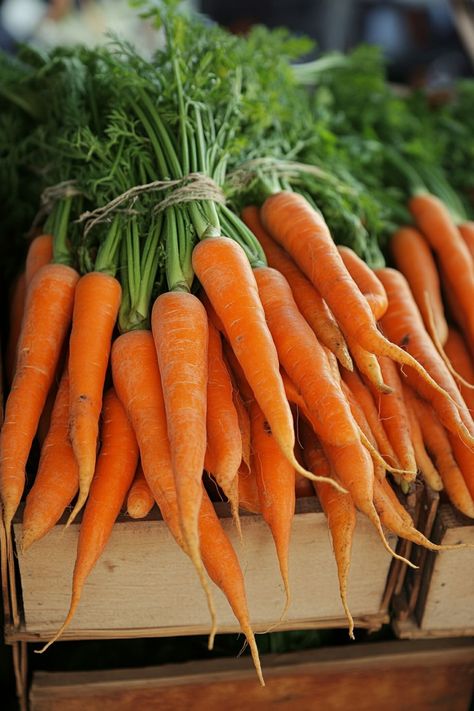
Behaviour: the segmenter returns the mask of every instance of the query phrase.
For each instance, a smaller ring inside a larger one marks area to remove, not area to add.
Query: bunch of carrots
[[[75,614],[86,579],[108,542],[115,520],[125,503],[132,518],[144,517],[155,502],[179,547],[191,559],[207,599],[210,615],[210,647],[217,629],[211,581],[223,590],[248,642],[260,682],[264,684],[239,561],[209,498],[204,475],[212,478],[229,502],[238,532],[240,508],[262,514],[273,536],[285,593],[282,619],[291,602],[288,560],[296,489],[302,476],[313,486],[328,520],[338,572],[341,598],[352,637],[354,625],[346,598],[356,510],[369,517],[384,547],[396,558],[383,529],[435,551],[448,548],[429,542],[417,529],[387,477],[387,471],[405,493],[420,473],[434,490],[444,489],[456,508],[474,518],[474,422],[472,418],[474,261],[467,244],[472,225],[456,225],[435,195],[415,195],[409,205],[416,225],[396,232],[391,245],[396,269],[371,270],[351,249],[336,245],[323,215],[306,196],[275,178],[265,181],[264,198],[239,212],[224,201],[226,162],[241,104],[216,103],[212,111],[186,94],[206,84],[191,76],[184,81],[171,35],[169,55],[160,71],[175,84],[176,119],[170,120],[169,99],[154,76],[120,107],[134,115],[133,124],[113,135],[120,153],[109,168],[118,172],[123,193],[114,199],[101,159],[90,183],[108,186],[93,193],[99,210],[89,212],[80,239],[70,237],[84,217],[81,192],[63,190],[55,201],[42,233],[31,241],[24,270],[15,285],[6,366],[10,387],[0,439],[0,492],[4,525],[11,550],[11,525],[25,491],[25,472],[35,436],[42,446],[38,468],[24,505],[21,547],[24,552],[50,531],[72,504],[66,526],[82,511],[69,614],[45,649],[61,636]],[[137,177],[159,182],[157,200],[138,198]],[[463,335],[447,327],[442,298]],[[113,70],[128,79],[131,68],[114,60]],[[95,145],[112,131],[100,126]],[[130,167],[118,161],[130,146]],[[205,46],[199,71],[207,72]],[[115,122],[120,112],[115,105],[110,114]],[[123,210],[132,195],[134,209]]]

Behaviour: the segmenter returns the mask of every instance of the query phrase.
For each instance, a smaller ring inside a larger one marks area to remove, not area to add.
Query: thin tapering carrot
[[[408,422],[412,444],[414,449],[417,466],[426,483],[429,487],[435,491],[441,491],[443,488],[443,482],[431,460],[426,450],[423,439],[421,428],[414,409],[413,400],[416,396],[411,388],[402,383],[403,393],[408,416]]]
[[[202,490],[202,476],[206,451],[207,436],[206,431],[208,372],[208,320],[205,308],[199,299],[191,293],[176,291],[160,295],[153,305],[151,321],[162,384],[173,470],[176,486],[180,516],[181,529],[195,566],[200,567],[198,523]]]
[[[91,487],[91,494],[86,505],[80,528],[75,565],[73,575],[71,600],[69,610],[65,620],[61,627],[51,640],[38,652],[42,653],[61,636],[70,623],[77,609],[86,580],[103,551],[109,539],[114,525],[134,476],[138,460],[138,446],[134,432],[123,407],[114,390],[110,388],[104,396],[101,439],[102,443],[95,474]]]
[[[141,462],[146,480],[160,509],[163,518],[179,546],[189,555],[188,547],[182,534],[167,423],[163,392],[154,339],[151,331],[135,330],[121,335],[114,341],[111,354],[112,374],[115,390],[125,409],[135,432],[139,444]],[[214,603],[203,568],[199,565],[197,572],[206,597],[211,617],[210,645],[216,630]]]
[[[450,433],[448,433],[449,441],[457,464],[463,477],[465,483],[473,501],[474,501],[474,451],[458,438]]]
[[[401,365],[407,365],[414,369],[425,382],[438,393],[446,397],[445,391],[426,371],[424,367],[409,353],[385,338],[379,330],[368,303],[349,274],[333,241],[323,216],[312,207],[303,196],[294,193],[283,191],[273,195],[265,201],[261,211],[262,221],[271,234],[290,254],[315,286],[327,303],[346,337],[351,336],[364,349],[376,355],[385,355]]]
[[[49,234],[40,234],[33,239],[30,243],[27,254],[25,264],[25,276],[27,289],[34,276],[41,267],[51,262],[53,258],[53,237]]]
[[[210,237],[199,242],[193,251],[192,261],[194,270],[225,329],[226,335],[257,401],[269,423],[273,433],[285,455],[298,472],[310,476],[297,461],[294,453],[295,439],[292,415],[284,390],[279,370],[279,363],[276,348],[265,320],[265,315],[258,293],[257,285],[248,260],[243,249],[231,239],[220,237]]]
[[[285,616],[291,601],[289,574],[289,550],[292,525],[295,508],[295,470],[283,454],[270,429],[258,404],[254,401],[250,405],[250,414],[252,445],[252,470],[255,474],[261,513],[271,531],[274,542],[286,596],[286,603],[280,619]]]
[[[8,532],[24,488],[26,463],[44,404],[55,374],[63,343],[71,320],[75,288],[78,277],[77,272],[70,267],[59,264],[50,264],[42,268],[33,279],[28,291],[22,328],[18,345],[18,362],[11,390],[6,404],[5,419],[0,436],[0,489],[5,527]]]
[[[73,521],[86,501],[95,468],[100,413],[102,406],[102,396],[110,352],[112,336],[120,305],[122,291],[119,280],[104,272],[91,272],[81,277],[76,288],[69,353],[70,405],[70,433],[72,445],[79,467],[79,496],[66,525]]]
[[[472,307],[474,299],[474,264],[468,248],[448,210],[441,200],[433,195],[424,193],[413,196],[409,203],[409,208],[418,226],[437,255],[442,271],[447,277],[451,287],[463,313],[471,340],[474,338],[474,313]]]
[[[141,519],[146,517],[150,512],[155,502],[153,495],[145,478],[140,462],[139,462],[136,470],[135,475],[127,495],[127,512],[130,517],[134,519]]]
[[[415,358],[423,364],[442,387],[449,397],[442,395],[426,385],[416,372],[406,368],[404,374],[408,382],[425,398],[431,402],[438,416],[448,430],[458,434],[470,445],[474,444],[474,424],[455,382],[425,329],[418,309],[411,294],[407,281],[401,273],[393,269],[378,270],[378,275],[385,287],[389,298],[389,307],[381,322],[383,330],[391,340],[410,351]]]
[[[351,248],[339,244],[337,248],[349,273],[360,290],[366,299],[377,322],[382,317],[388,306],[388,302],[387,295],[383,286],[373,271]]]
[[[467,382],[474,383],[474,361],[462,336],[456,329],[449,327],[448,338],[445,344],[445,351],[456,371],[460,373]],[[474,413],[474,393],[472,389],[464,387],[461,382],[459,386],[463,399],[471,413]]]
[[[247,466],[243,461],[238,472],[238,480],[239,504],[240,508],[252,513],[261,513],[260,502],[258,492],[255,470]]]
[[[35,542],[44,536],[58,521],[77,492],[79,483],[77,463],[69,439],[68,417],[69,411],[69,380],[67,370],[62,377],[52,409],[50,427],[41,450],[41,455],[34,483],[28,494],[23,514],[21,547],[24,553]]]
[[[314,333],[300,313],[292,296],[290,288],[284,277],[277,270],[270,268],[258,268],[254,270],[267,322],[278,352],[279,360],[303,397],[318,429],[317,433],[323,440],[336,446],[343,446],[358,440],[358,431],[347,403],[334,380],[325,352],[319,343]]]
[[[407,411],[403,395],[402,384],[396,365],[390,359],[383,357],[378,357],[384,381],[390,387],[392,392],[388,394],[373,393],[376,405],[385,430],[401,467],[405,472],[403,478],[408,481],[413,481],[416,477],[417,469],[414,450],[411,439]]]
[[[205,461],[205,469],[211,473],[231,503],[233,511],[237,514],[238,502],[238,490],[235,485],[235,481],[242,458],[242,438],[239,425],[239,418],[234,402],[234,389],[226,362],[223,356],[221,336],[210,320],[209,323],[207,401],[207,445]]]
[[[327,518],[337,567],[341,600],[349,625],[349,636],[354,640],[354,624],[347,600],[348,579],[350,567],[353,538],[356,522],[356,510],[350,495],[341,493],[329,485],[315,481],[314,486],[324,512]],[[300,431],[303,444],[304,455],[307,466],[317,475],[328,476],[332,474],[330,464],[322,447],[306,423],[302,422]]]
[[[379,392],[386,393],[390,393],[390,387],[384,382],[377,356],[363,348],[353,339],[349,336],[347,339],[351,355],[360,373],[366,376],[369,381]]]
[[[436,332],[441,344],[445,344],[448,333],[448,327],[444,312],[439,275],[433,255],[426,240],[420,232],[413,227],[402,227],[391,237],[390,248],[396,267],[406,278],[427,330],[429,331],[429,315],[427,309],[426,293],[427,294],[431,305]]]
[[[421,428],[425,445],[441,477],[446,492],[452,504],[468,517],[474,517],[474,502],[454,456],[447,433],[439,421],[430,405],[420,398],[415,398],[413,402],[415,411]]]
[[[254,206],[248,206],[242,210],[242,219],[253,232],[258,239],[264,251],[269,266],[276,269],[285,276],[291,288],[297,306],[314,331],[319,341],[334,353],[343,367],[352,370],[352,361],[343,335],[333,315],[325,302],[315,288],[290,257],[269,235],[265,230],[260,219],[258,208]]]
[[[10,385],[13,380],[16,367],[18,341],[20,335],[25,305],[26,293],[26,280],[25,273],[23,270],[15,279],[10,289],[8,311],[8,338],[5,353],[5,368],[6,384]]]

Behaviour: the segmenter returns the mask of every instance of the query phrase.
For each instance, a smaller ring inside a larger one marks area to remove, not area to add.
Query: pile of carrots
[[[267,198],[261,207],[245,207],[242,218],[258,240],[268,261],[252,268],[241,246],[225,236],[205,236],[194,248],[191,261],[201,289],[196,294],[180,289],[158,295],[151,310],[151,330],[139,328],[117,335],[116,324],[123,291],[116,277],[98,271],[82,275],[70,266],[54,262],[54,239],[43,234],[31,242],[23,275],[18,279],[11,307],[19,310],[11,324],[22,323],[18,334],[11,329],[7,365],[12,378],[0,440],[0,487],[7,536],[25,487],[25,468],[36,433],[43,440],[36,479],[25,501],[21,546],[24,551],[51,529],[78,495],[67,526],[83,508],[69,615],[54,639],[58,638],[73,617],[87,576],[104,548],[125,500],[131,517],[146,516],[155,500],[178,545],[192,558],[208,600],[211,617],[211,645],[217,624],[208,577],[224,591],[249,643],[261,684],[263,679],[247,607],[244,581],[238,558],[217,517],[202,480],[207,471],[230,502],[237,527],[240,507],[262,514],[273,536],[286,594],[285,614],[291,599],[288,560],[297,476],[311,480],[328,520],[339,574],[341,598],[353,637],[353,624],[346,597],[356,509],[367,515],[390,553],[382,525],[401,537],[435,550],[443,548],[423,538],[385,476],[388,470],[405,491],[420,471],[429,487],[445,490],[456,509],[474,518],[474,425],[470,411],[473,378],[469,301],[474,295],[474,261],[463,237],[473,232],[468,224],[458,230],[440,201],[432,195],[415,196],[410,205],[417,227],[403,228],[394,235],[391,247],[399,271],[384,268],[373,272],[349,249],[335,246],[323,217],[301,195],[283,190]],[[462,332],[446,326],[439,278]]]

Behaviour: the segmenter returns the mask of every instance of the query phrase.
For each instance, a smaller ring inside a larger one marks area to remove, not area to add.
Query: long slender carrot
[[[153,507],[155,500],[144,476],[143,470],[139,461],[134,478],[127,495],[127,512],[130,517],[134,519],[141,519],[146,517]]]
[[[387,295],[383,286],[377,276],[359,256],[350,248],[339,244],[337,248],[349,273],[366,299],[370,307],[374,317],[377,321],[383,316],[388,306],[388,302]]]
[[[448,433],[449,441],[457,464],[463,477],[465,483],[473,501],[474,501],[474,451],[458,438],[450,433]]]
[[[39,652],[44,652],[61,636],[70,623],[77,609],[86,580],[103,551],[109,539],[114,525],[134,476],[138,460],[138,446],[134,432],[123,407],[114,390],[110,388],[104,396],[103,407],[102,446],[97,462],[97,467],[91,487],[91,494],[87,502],[80,528],[75,565],[73,575],[71,600],[69,610],[65,620],[56,634]]]
[[[67,522],[67,526],[74,520],[86,501],[95,468],[100,413],[102,406],[102,396],[110,352],[112,336],[120,305],[122,291],[119,280],[109,274],[101,272],[91,272],[81,277],[76,287],[69,354],[70,400],[70,433],[72,445],[79,467],[79,496]]]
[[[269,197],[265,202],[261,211],[263,223],[273,237],[285,248],[316,287],[336,318],[345,336],[352,335],[362,348],[377,355],[386,355],[401,365],[407,365],[414,369],[432,389],[446,397],[445,391],[426,371],[418,361],[397,345],[387,340],[378,329],[369,305],[348,272],[334,243],[323,217],[299,194],[283,191]]]
[[[446,491],[452,504],[468,517],[474,517],[474,501],[471,495],[456,461],[449,441],[447,433],[437,418],[431,407],[424,401],[419,398],[414,398],[414,406],[421,429],[426,447],[431,456],[443,482]]]
[[[207,443],[206,425],[208,374],[208,321],[206,311],[200,300],[191,293],[176,291],[160,295],[153,305],[151,321],[162,384],[168,434],[179,508],[181,529],[195,567],[200,568],[198,523],[202,491],[202,478]]]
[[[443,483],[426,450],[420,425],[415,412],[413,402],[413,398],[417,397],[411,389],[402,383],[403,395],[407,410],[410,435],[414,450],[417,466],[428,486],[435,491],[439,491],[443,489]]]
[[[389,386],[384,382],[377,356],[363,348],[350,336],[347,339],[351,355],[357,366],[357,368],[379,392],[386,393],[390,392]]]
[[[354,640],[354,624],[347,600],[348,578],[351,560],[351,553],[356,520],[356,510],[350,495],[341,493],[329,485],[319,482],[314,482],[314,486],[324,512],[328,521],[337,568],[341,601],[349,624],[349,636]],[[305,460],[308,467],[315,474],[322,476],[331,476],[330,464],[320,444],[305,422],[301,422],[300,428]]]
[[[295,470],[286,458],[275,440],[262,412],[255,400],[250,405],[250,415],[252,443],[252,469],[255,473],[261,514],[271,531],[273,537],[286,596],[286,603],[280,619],[285,616],[291,601],[288,562],[291,531],[295,507]]]
[[[115,390],[125,409],[135,432],[139,444],[141,462],[146,480],[160,509],[163,518],[179,546],[189,555],[188,547],[182,534],[168,432],[163,392],[155,345],[152,332],[144,330],[137,330],[122,334],[113,343],[111,355],[112,373]],[[199,565],[197,572],[206,597],[211,617],[211,644],[215,631],[215,609],[209,586],[203,568]]]
[[[445,351],[456,371],[460,373],[467,382],[474,383],[474,362],[462,336],[456,329],[449,327],[448,338],[445,344]],[[463,399],[471,413],[474,413],[474,393],[472,389],[464,386],[461,382],[459,386]]]
[[[49,234],[40,234],[33,239],[30,243],[27,254],[25,264],[25,276],[27,289],[34,276],[41,267],[51,262],[53,258],[53,237]]]
[[[451,431],[460,435],[469,445],[473,444],[474,424],[454,380],[436,349],[424,327],[421,317],[412,296],[407,282],[401,273],[393,269],[382,269],[377,272],[389,295],[389,307],[381,322],[382,327],[389,338],[411,352],[414,357],[424,364],[431,374],[442,386],[445,392],[449,394],[449,399],[430,388],[410,368],[404,373],[407,380],[423,397],[430,401],[443,424]]]
[[[352,361],[343,335],[333,315],[325,302],[315,288],[290,257],[269,235],[265,230],[260,219],[258,208],[254,206],[248,206],[242,210],[242,219],[257,237],[264,251],[269,266],[276,269],[285,276],[291,288],[297,306],[314,331],[319,341],[330,349],[336,356],[343,367],[352,370]]]
[[[291,410],[285,396],[283,385],[279,371],[278,355],[265,319],[265,315],[258,293],[257,285],[248,260],[243,249],[231,239],[220,237],[208,237],[197,244],[193,251],[192,261],[194,270],[225,329],[227,337],[256,399],[267,419],[274,435],[283,451],[296,470],[306,476],[310,476],[297,461],[294,453],[295,437]]]
[[[448,277],[450,285],[462,310],[471,339],[474,339],[474,314],[472,308],[472,304],[474,300],[474,264],[468,248],[447,209],[440,199],[433,195],[424,193],[413,196],[409,203],[410,210],[416,222],[437,255],[443,272]]]
[[[21,548],[25,551],[54,527],[77,492],[79,483],[77,463],[69,439],[68,417],[69,409],[69,378],[66,370],[61,379],[52,411],[50,427],[44,442],[34,483],[27,497],[23,515]]]
[[[457,224],[458,228],[462,238],[469,250],[471,257],[474,261],[474,221],[467,221]]]
[[[6,385],[12,384],[16,367],[18,341],[20,336],[25,305],[26,293],[26,280],[25,273],[23,270],[15,279],[10,290],[8,313],[8,338],[5,353],[5,367]]]
[[[342,446],[355,442],[359,437],[358,432],[347,402],[341,393],[334,379],[325,353],[312,330],[299,312],[297,306],[292,297],[290,288],[284,277],[277,270],[270,268],[258,268],[254,270],[267,322],[277,348],[279,360],[303,397],[307,406],[313,417],[318,436],[324,441],[337,446]]]
[[[399,271],[403,273],[409,285],[415,301],[422,316],[425,326],[429,332],[429,315],[427,309],[426,293],[432,309],[436,332],[441,344],[445,345],[448,334],[448,326],[446,321],[441,293],[440,281],[435,261],[429,246],[422,234],[416,229],[412,227],[402,227],[391,237],[390,248],[395,264]]]
[[[24,318],[18,346],[18,362],[11,390],[6,404],[5,419],[0,436],[0,492],[3,505],[3,514],[6,530],[9,531],[11,522],[19,503],[24,488],[26,463],[44,404],[53,380],[63,343],[71,320],[75,288],[78,277],[77,272],[70,267],[59,264],[50,264],[42,268],[33,279],[28,291]]]

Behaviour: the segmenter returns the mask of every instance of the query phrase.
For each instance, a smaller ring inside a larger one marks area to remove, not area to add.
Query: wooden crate
[[[398,636],[402,638],[448,637],[459,636],[474,636],[474,526],[474,522],[458,513],[449,504],[442,504],[438,510],[431,535],[435,542],[450,544],[463,542],[470,544],[473,548],[454,551],[427,554],[422,569],[419,574],[420,582],[409,607],[393,621],[393,626]]]
[[[468,711],[474,679],[474,643],[469,640],[437,640],[364,644],[279,655],[267,655],[262,659],[267,687],[259,687],[253,671],[240,659],[193,662],[145,669],[66,673],[35,672],[30,694],[31,711],[129,711],[134,708],[150,711],[172,711],[189,708],[195,711],[239,711],[243,709],[270,711],[277,707],[280,711],[346,710],[371,711],[379,709],[386,711],[424,711],[437,708],[452,711]]]
[[[209,629],[208,610],[194,570],[188,559],[179,549],[162,521],[154,519],[131,521],[122,516],[115,527],[106,549],[86,584],[82,601],[65,639],[94,639],[114,637],[148,637],[207,633]],[[326,519],[314,498],[298,500],[290,552],[290,576],[293,599],[286,618],[278,629],[291,629],[344,627],[346,623],[339,597],[336,569]],[[49,638],[64,618],[67,610],[79,525],[73,524],[68,530],[59,525],[25,554],[17,553],[19,573],[19,615],[6,628],[6,641],[37,641]],[[255,630],[264,631],[280,618],[284,597],[271,534],[261,517],[250,515],[242,517],[243,543],[239,541],[226,506],[219,503],[218,508],[224,526],[238,552],[245,576],[251,619]],[[370,522],[360,514],[357,523],[353,551],[348,598],[357,626],[375,629],[388,620],[388,597],[385,593],[392,559],[386,552]],[[239,628],[223,595],[214,587],[220,632],[237,632]],[[13,529],[17,542],[21,534],[21,524],[16,522]],[[396,538],[389,536],[392,546],[396,546]]]

